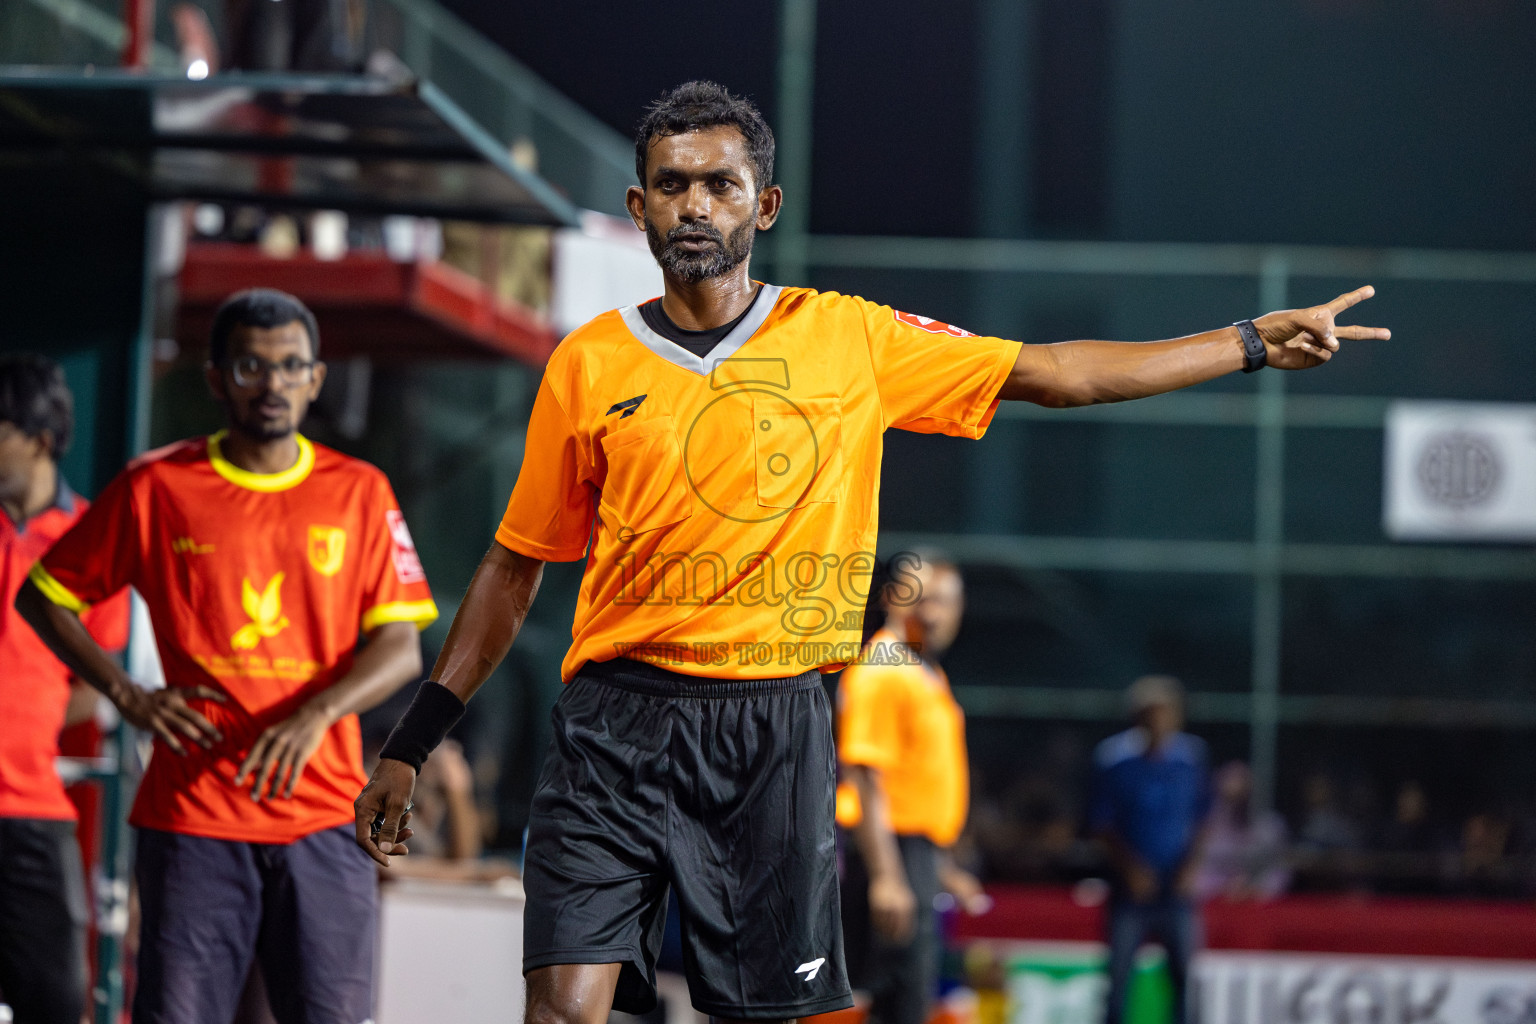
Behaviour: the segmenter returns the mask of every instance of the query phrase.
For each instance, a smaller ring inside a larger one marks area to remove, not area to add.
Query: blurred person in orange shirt
[[[937,661],[957,635],[964,608],[963,582],[957,567],[944,559],[906,555],[895,558],[893,578],[880,590],[879,605],[886,616],[857,661],[844,672],[839,689],[839,763],[844,779],[838,794],[838,823],[852,834],[842,892],[851,981],[872,994],[870,1020],[876,1024],[923,1024],[936,993],[939,959],[934,900],[943,890],[952,893],[966,911],[979,912],[989,903],[976,879],[956,865],[950,851],[963,829],[967,813],[969,781],[963,714]]]
[[[135,872],[142,916],[133,1020],[142,1024],[204,1024],[231,1019],[253,959],[260,963],[276,1019],[284,1024],[356,1024],[371,1017],[378,881],[372,864],[351,839],[352,798],[364,781],[358,712],[378,704],[422,670],[417,630],[438,614],[398,504],[382,471],[310,441],[297,431],[325,378],[314,315],[294,297],[265,288],[232,295],[214,316],[206,378],[229,427],[143,455],[111,482],[81,520],[34,565],[15,603],[43,639],[81,677],[108,696],[131,724],[153,734],[156,745],[129,817],[137,832]],[[148,605],[168,686],[154,692],[139,687],[82,628],[81,616],[131,584]]]
[[[9,1004],[18,1024],[79,1024],[86,994],[85,930],[88,918],[85,882],[76,834],[76,811],[55,768],[61,728],[91,717],[95,693],[78,682],[11,605],[31,566],[84,512],[88,503],[73,493],[57,465],[71,441],[74,402],[60,366],[41,355],[21,354],[0,358],[0,560],[5,600],[0,605],[0,788],[0,999]],[[126,593],[91,610],[83,623],[102,648],[116,652],[126,644],[128,616]]]

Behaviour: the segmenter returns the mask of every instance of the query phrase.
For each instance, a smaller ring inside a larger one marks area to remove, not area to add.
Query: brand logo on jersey
[[[392,559],[398,580],[405,584],[425,581],[425,575],[411,535],[403,516],[399,510],[391,509],[386,512],[386,518],[392,541]]]
[[[809,982],[816,978],[822,965],[825,963],[825,957],[804,963],[795,969],[795,974],[805,974],[804,981]]]
[[[647,398],[649,394],[643,394],[614,404],[608,411],[606,415],[610,415],[616,412],[621,412],[620,419],[627,418],[632,415],[642,402]]]
[[[308,544],[307,551],[310,565],[323,576],[333,576],[339,571],[343,563],[347,537],[346,532],[343,528],[315,525],[311,525],[308,530]]]
[[[174,554],[208,554],[214,552],[214,544],[199,544],[191,537],[181,537],[175,539],[171,545]]]
[[[894,315],[897,321],[934,334],[945,334],[956,338],[975,337],[974,333],[949,324],[925,317],[895,310]]]
[[[242,578],[242,608],[251,621],[239,628],[231,638],[231,647],[236,650],[252,650],[262,639],[274,637],[290,624],[290,620],[282,614],[280,590],[285,576],[284,572],[278,572],[268,582],[264,589],[258,592],[248,578]]]

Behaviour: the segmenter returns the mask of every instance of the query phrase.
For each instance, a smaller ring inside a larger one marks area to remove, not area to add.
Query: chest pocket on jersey
[[[796,508],[818,502],[836,502],[840,498],[843,470],[841,455],[841,412],[838,398],[794,399],[759,393],[753,395],[753,438],[758,505],[776,508]]]
[[[693,512],[692,496],[683,471],[681,449],[671,416],[655,416],[635,425],[608,433],[600,440],[608,466],[599,504],[600,514],[623,541],[635,535],[669,526],[688,518]]]

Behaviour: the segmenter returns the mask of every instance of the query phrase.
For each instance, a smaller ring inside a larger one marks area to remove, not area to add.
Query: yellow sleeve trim
[[[395,602],[378,605],[366,611],[362,617],[361,628],[364,633],[370,632],[381,625],[396,622],[411,622],[416,624],[419,630],[424,629],[438,618],[439,613],[434,601],[430,599],[418,601]]]
[[[82,614],[88,609],[88,605],[46,571],[40,561],[33,565],[28,574],[29,578],[50,601],[77,614]]]

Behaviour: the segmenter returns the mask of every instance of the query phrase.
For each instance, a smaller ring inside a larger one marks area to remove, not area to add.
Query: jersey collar
[[[718,364],[732,357],[763,324],[775,306],[782,290],[781,286],[764,284],[746,316],[706,356],[701,357],[651,330],[636,305],[625,306],[618,312],[626,326],[637,339],[655,354],[681,368],[702,376],[708,376]]]
[[[228,430],[222,430],[208,437],[208,454],[211,465],[218,474],[226,480],[246,489],[262,492],[276,492],[290,489],[305,480],[314,467],[315,455],[313,444],[301,434],[294,435],[300,451],[298,458],[292,466],[279,472],[268,474],[256,473],[240,468],[223,457],[221,450],[221,441],[227,436]]]

